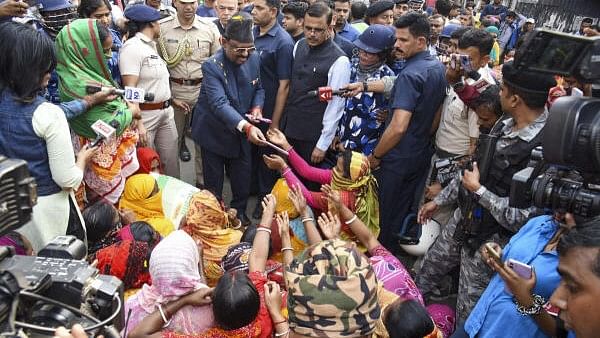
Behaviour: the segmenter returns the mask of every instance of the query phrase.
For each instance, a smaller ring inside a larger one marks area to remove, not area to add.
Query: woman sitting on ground
[[[162,204],[162,192],[159,188],[158,184],[154,177],[148,174],[136,174],[127,179],[124,191],[119,203],[119,209],[130,209],[135,213],[136,219],[148,222],[160,235],[164,237],[175,230],[171,221],[165,217]]]
[[[120,211],[107,201],[101,200],[88,206],[83,210],[82,215],[86,225],[88,245],[88,255],[93,257],[96,252],[101,249],[116,243],[120,241],[119,232],[122,230],[123,224],[127,225],[135,221],[135,214],[130,210],[124,210]]]
[[[190,235],[195,240],[201,242],[204,252],[203,256],[204,264],[204,274],[206,277],[208,285],[214,286],[223,274],[220,264],[222,257],[226,254],[229,247],[239,243],[243,233],[239,229],[239,221],[235,218],[235,214],[226,212],[224,206],[212,193],[207,190],[201,190],[193,195],[190,201],[187,213],[181,224],[180,228]]]
[[[92,157],[90,165],[83,176],[89,193],[88,200],[95,201],[103,198],[115,204],[123,192],[126,179],[138,170],[138,163],[135,154],[138,137],[136,118],[141,118],[141,115],[132,113],[124,99],[118,98],[112,101],[94,107],[85,113],[70,119],[69,124],[74,134],[73,143],[76,149],[82,149],[98,136],[91,126],[99,120],[115,127],[116,131],[111,139],[102,141],[97,148],[97,153]],[[56,45],[58,62],[57,69],[60,95],[63,102],[80,98],[86,95],[89,84],[119,89],[119,84],[114,81],[108,66],[105,53],[111,53],[113,41],[111,32],[100,20],[78,19],[63,28],[56,37]]]
[[[371,173],[368,159],[363,154],[347,150],[338,158],[336,166],[331,170],[318,168],[309,166],[295,151],[288,142],[284,134],[280,130],[268,130],[267,136],[270,141],[278,145],[289,153],[288,160],[293,170],[306,179],[321,184],[331,184],[332,188],[340,191],[345,205],[349,207],[367,226],[376,237],[379,233],[379,207],[377,193],[377,181]],[[336,213],[322,196],[320,192],[312,192],[307,190],[279,155],[263,155],[264,161],[270,169],[278,170],[287,181],[288,186],[300,186],[308,204],[317,211],[332,211]],[[345,238],[355,239],[346,226],[342,231]]]
[[[239,271],[224,274],[214,289],[211,298],[206,298],[207,294],[201,290],[183,297],[162,306],[163,311],[166,315],[163,320],[160,311],[155,311],[147,317],[129,334],[128,338],[144,338],[149,337],[162,338],[237,338],[258,337],[263,338],[272,337],[274,333],[281,333],[283,327],[287,327],[287,323],[280,310],[286,308],[285,304],[275,307],[266,303],[265,298],[272,299],[279,296],[280,303],[285,298],[285,294],[280,294],[278,284],[268,281],[265,275],[265,269],[267,262],[270,232],[262,226],[255,236],[253,243],[253,248],[248,260],[249,275]],[[186,305],[194,305],[205,301],[211,302],[216,326],[201,334],[186,335],[169,331],[162,331],[163,324],[170,319],[170,314],[175,313]],[[268,195],[263,200],[263,215],[261,219],[261,224],[267,224],[273,218],[276,202],[272,195]]]
[[[149,260],[149,271],[152,281],[152,285],[145,284],[135,295],[128,299],[125,305],[125,314],[132,310],[128,325],[130,329],[134,329],[145,317],[155,311],[157,306],[166,304],[167,302],[174,301],[194,291],[207,287],[201,268],[202,260],[202,248],[184,231],[178,230],[165,237],[154,249]],[[214,326],[214,320],[211,307],[204,304],[204,306],[185,306],[174,313],[165,329],[188,334],[201,333]]]

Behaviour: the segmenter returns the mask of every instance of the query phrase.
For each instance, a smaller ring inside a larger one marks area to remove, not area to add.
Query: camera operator
[[[31,174],[36,180],[39,198],[33,209],[33,221],[19,229],[31,242],[33,247],[37,251],[56,236],[71,232],[81,234],[82,226],[76,205],[70,197],[81,182],[84,168],[97,149],[83,147],[75,160],[71,138],[65,114],[59,107],[46,102],[40,94],[48,84],[50,75],[56,64],[56,57],[53,42],[42,33],[22,24],[8,22],[0,25],[0,60],[0,136],[0,154],[10,157],[25,159]]]
[[[500,100],[503,111],[510,117],[497,124],[492,130],[492,136],[481,135],[476,152],[478,161],[482,164],[489,160],[489,169],[482,178],[476,161],[472,165],[472,170],[466,169],[461,179],[455,179],[432,201],[424,205],[420,210],[418,216],[419,222],[425,223],[440,206],[457,201],[459,206],[439,237],[424,258],[424,264],[416,279],[417,284],[424,295],[431,295],[435,281],[441,280],[454,266],[460,265],[459,289],[457,303],[457,315],[459,323],[463,323],[488,283],[492,272],[480,259],[479,248],[484,242],[491,240],[504,245],[530,215],[533,208],[520,209],[509,207],[509,193],[513,174],[526,167],[532,149],[541,144],[541,132],[546,122],[547,114],[545,104],[549,89],[556,83],[551,75],[543,75],[529,71],[518,71],[511,63],[507,63],[502,69],[504,81],[501,87]],[[490,142],[481,142],[486,139]]]

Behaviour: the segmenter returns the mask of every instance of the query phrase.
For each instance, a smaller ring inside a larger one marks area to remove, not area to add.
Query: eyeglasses
[[[324,28],[318,28],[305,26],[304,29],[306,33],[322,34],[327,30]]]
[[[242,55],[249,54],[253,53],[256,49],[254,46],[252,47],[248,47],[244,48],[244,47],[231,48],[231,51],[238,55]]]

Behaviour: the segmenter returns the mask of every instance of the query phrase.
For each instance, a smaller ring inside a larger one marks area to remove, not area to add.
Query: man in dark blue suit
[[[262,117],[262,109],[265,95],[260,80],[260,56],[252,53],[255,49],[252,28],[252,17],[246,13],[239,13],[231,18],[227,25],[223,39],[223,48],[202,64],[203,80],[192,123],[192,138],[201,147],[203,159],[203,172],[205,187],[221,199],[225,169],[230,177],[233,197],[230,206],[238,210],[238,216],[243,223],[248,224],[249,220],[245,214],[251,179],[251,163],[250,142],[259,145],[264,145],[265,138],[262,132],[251,124]],[[246,114],[251,114],[250,121],[245,119]]]

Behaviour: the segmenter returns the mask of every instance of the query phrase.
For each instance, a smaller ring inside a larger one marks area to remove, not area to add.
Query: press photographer
[[[599,140],[600,122],[600,101],[591,98],[567,97],[558,99],[551,108],[542,139],[542,147],[533,150],[529,166],[514,175],[510,196],[510,208],[535,207],[555,214],[534,217],[526,223],[503,249],[498,243],[486,243],[481,252],[483,259],[496,272],[463,327],[459,327],[453,337],[493,336],[546,337],[565,337],[569,334],[584,338],[597,336],[596,325],[588,313],[593,313],[592,300],[600,288],[593,261],[597,253],[600,224],[596,216],[600,213],[600,192],[597,185],[600,172]],[[598,78],[590,72],[595,49],[591,42],[561,34],[537,31],[524,47],[514,63],[523,71],[581,77],[590,81]],[[556,69],[561,64],[569,69]],[[554,291],[552,302],[547,302]],[[565,327],[574,331],[567,333]]]
[[[504,244],[522,225],[530,215],[533,207],[519,208],[509,208],[509,192],[513,174],[526,167],[532,149],[541,144],[542,131],[548,114],[545,107],[548,90],[556,84],[552,76],[529,71],[518,71],[511,62],[503,66],[504,81],[501,87],[500,102],[506,118],[495,125],[489,135],[480,135],[475,160],[472,164],[472,170],[465,169],[461,179],[455,179],[432,201],[424,205],[419,212],[418,219],[420,223],[425,223],[440,206],[457,201],[459,206],[439,237],[425,256],[423,266],[416,279],[417,284],[424,295],[431,296],[436,288],[435,282],[440,280],[455,267],[460,265],[459,289],[457,303],[457,315],[459,324],[464,322],[487,285],[493,271],[481,261],[479,249],[485,241],[493,240]]]

